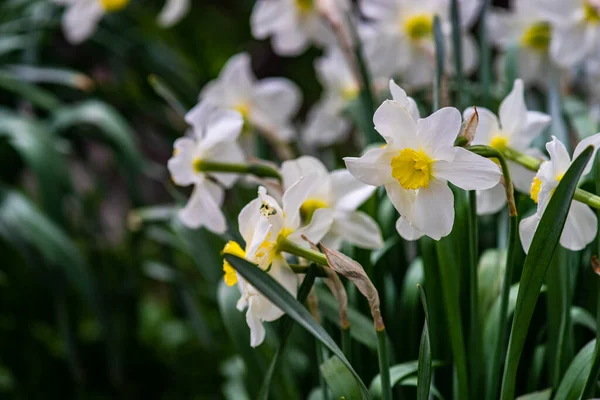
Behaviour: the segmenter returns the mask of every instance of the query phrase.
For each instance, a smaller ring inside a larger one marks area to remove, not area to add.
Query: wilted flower
[[[220,73],[219,78],[207,84],[200,94],[200,99],[220,107],[235,110],[242,114],[246,127],[257,128],[264,134],[269,136],[274,140],[282,142],[289,142],[295,134],[290,120],[297,111],[301,102],[301,93],[294,83],[284,78],[266,78],[258,82],[251,68],[251,59],[245,52],[231,57]]]
[[[427,118],[415,121],[408,111],[397,102],[386,100],[375,113],[374,118],[375,127],[387,143],[384,147],[370,150],[359,158],[345,157],[346,165],[351,174],[363,182],[374,186],[385,185],[388,196],[401,215],[396,225],[398,232],[407,239],[414,240],[424,234],[438,240],[451,232],[454,220],[454,207],[453,194],[447,183],[448,181],[465,190],[488,189],[498,184],[501,175],[498,166],[491,161],[458,147],[454,147],[454,142],[461,128],[461,116],[459,111],[454,108],[443,108]]]
[[[516,79],[512,90],[502,102],[499,109],[499,118],[486,108],[477,107],[479,120],[473,144],[487,145],[502,151],[510,148],[524,152],[528,150],[531,143],[551,122],[551,118],[546,114],[535,111],[528,111],[525,102],[523,80]],[[506,203],[506,198],[503,187],[499,185],[488,190],[477,190],[477,212],[482,215],[494,213],[503,208]],[[512,177],[517,188],[526,193],[529,187],[533,174],[521,166],[514,163],[509,162]],[[464,113],[464,118],[468,119],[474,112],[474,108],[468,108]]]
[[[180,220],[187,226],[191,228],[205,227],[209,230],[216,233],[224,233],[226,229],[226,220],[220,208],[223,201],[224,188],[212,180],[213,179],[228,189],[234,184],[238,176],[231,173],[205,172],[202,165],[207,162],[238,163],[243,162],[245,158],[243,153],[236,141],[241,132],[243,124],[242,116],[236,111],[221,109],[205,103],[201,103],[186,114],[186,120],[192,127],[193,133],[191,137],[180,138],[175,141],[173,157],[168,161],[168,167],[174,182],[181,186],[194,185],[194,189],[188,203],[179,213]]]
[[[281,169],[284,188],[288,188],[303,176],[309,176],[318,181],[300,207],[301,216],[304,223],[310,223],[314,220],[333,217],[333,223],[330,229],[322,241],[327,246],[337,249],[345,241],[358,247],[371,249],[383,247],[383,241],[380,230],[376,222],[364,212],[356,211],[359,206],[372,195],[376,188],[365,184],[357,180],[345,169],[328,172],[325,166],[318,159],[308,156],[304,156],[295,160],[283,162]]]
[[[383,0],[379,1],[363,0],[360,2],[363,13],[374,21],[372,26],[363,30],[368,58],[373,60],[374,68],[390,76],[401,74],[406,84],[415,87],[423,87],[431,84],[435,71],[435,50],[433,21],[435,14],[439,16],[447,48],[451,50],[451,25],[449,17],[450,2],[446,0]],[[476,19],[480,2],[473,0],[461,0],[460,4],[461,16],[461,38],[463,45],[463,69],[468,72],[473,70],[477,64],[477,48],[475,40],[466,32]],[[447,51],[446,68],[451,73],[454,69],[452,51]]]
[[[335,35],[322,13],[327,13],[331,19],[340,24],[343,20],[342,13],[348,8],[348,0],[258,0],[255,4],[251,16],[250,23],[253,36],[258,39],[265,39],[270,36],[273,49],[277,54],[285,56],[293,56],[304,52],[309,45],[313,43],[321,47],[334,44],[336,40]]]
[[[297,282],[296,277],[289,267],[282,253],[280,246],[282,240],[288,240],[299,246],[308,246],[301,237],[304,235],[313,242],[319,242],[329,230],[332,223],[333,215],[317,210],[314,217],[310,223],[301,227],[300,209],[317,184],[315,176],[311,175],[300,178],[284,192],[281,207],[273,197],[267,195],[265,187],[260,187],[258,191],[258,198],[252,201],[242,209],[238,217],[239,230],[246,244],[244,252],[245,258],[267,272],[293,295],[297,294]],[[238,309],[242,310],[247,306],[246,320],[251,331],[251,344],[254,348],[264,341],[265,332],[262,321],[272,321],[281,317],[284,313],[261,294],[253,287],[238,276],[238,286],[241,292],[241,297],[238,303]]]
[[[521,242],[526,253],[528,251],[537,228],[550,199],[556,188],[571,164],[571,159],[565,146],[554,136],[551,141],[545,145],[551,159],[542,163],[531,185],[530,196],[537,204],[536,213],[520,222],[519,229]],[[595,213],[585,204],[575,200],[571,204],[559,242],[562,247],[575,251],[584,249],[596,236],[598,223]],[[582,173],[582,177],[588,174],[591,170],[600,141],[600,132],[581,141],[576,147],[573,156],[573,160],[590,145],[594,145],[594,151],[590,160]]]

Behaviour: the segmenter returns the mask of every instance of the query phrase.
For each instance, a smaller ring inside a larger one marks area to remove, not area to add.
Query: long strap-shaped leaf
[[[593,147],[589,146],[575,160],[562,179],[551,198],[534,236],[527,256],[524,263],[510,337],[502,385],[501,400],[513,400],[514,396],[517,370],[529,326],[545,275],[561,235],[579,179],[592,154]]]
[[[270,276],[262,270],[254,265],[242,259],[226,253],[225,258],[247,281],[266,297],[328,348],[342,361],[355,378],[365,399],[371,399],[371,395],[363,382],[344,355],[342,351],[336,343],[318,323],[314,319],[302,304],[297,301],[292,295]]]
[[[417,400],[425,400],[429,399],[431,380],[431,370],[432,366],[431,353],[431,345],[429,335],[429,315],[427,301],[424,289],[421,285],[418,285],[419,295],[424,310],[425,318],[419,352],[418,372],[417,391]]]

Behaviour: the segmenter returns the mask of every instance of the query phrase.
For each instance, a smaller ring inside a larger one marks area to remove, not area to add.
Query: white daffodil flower
[[[252,201],[242,209],[238,217],[239,230],[246,244],[244,254],[246,259],[266,271],[293,295],[297,295],[297,282],[296,277],[289,267],[279,247],[280,241],[284,238],[299,246],[309,246],[302,238],[303,235],[313,242],[319,242],[330,229],[334,215],[326,209],[316,210],[310,223],[301,227],[300,209],[318,183],[313,174],[300,178],[284,192],[281,205],[272,197],[267,194],[265,187],[259,187],[258,198]],[[241,295],[237,308],[241,310],[247,307],[246,319],[251,331],[251,346],[256,347],[264,341],[265,331],[262,322],[275,320],[281,317],[284,313],[261,294],[253,287],[238,276],[238,283]]]
[[[214,233],[221,234],[226,231],[226,220],[220,208],[223,202],[224,192],[223,187],[213,181],[212,178],[226,188],[232,187],[239,175],[229,173],[203,172],[203,162],[239,163],[244,162],[245,156],[236,141],[242,130],[243,122],[242,116],[236,111],[221,109],[202,102],[187,113],[185,119],[192,126],[193,136],[177,139],[174,144],[174,155],[168,162],[168,166],[172,179],[177,185],[184,186],[194,185],[194,189],[188,203],[179,213],[180,219],[185,226],[192,228],[205,227]]]
[[[380,133],[387,143],[384,147],[370,150],[360,158],[348,157],[344,159],[348,169],[353,176],[364,183],[375,186],[384,185],[390,200],[401,215],[396,225],[397,231],[407,239],[412,240],[423,234],[437,240],[451,233],[454,220],[454,205],[453,194],[447,183],[448,181],[465,190],[488,189],[498,184],[501,176],[498,166],[491,161],[458,147],[454,147],[454,142],[461,128],[461,115],[457,109],[449,107],[441,109],[430,116],[415,122],[408,110],[395,101],[386,100],[376,111],[374,117],[375,128]]]
[[[175,25],[189,12],[191,4],[189,0],[166,0],[165,4],[160,12],[158,18],[158,22],[161,27],[167,28]]]
[[[519,230],[522,246],[527,253],[542,216],[554,191],[571,164],[571,159],[565,146],[554,136],[551,141],[545,145],[551,160],[543,162],[532,183],[530,196],[537,204],[536,213],[520,222]],[[559,241],[560,245],[565,248],[574,251],[582,250],[596,237],[598,223],[595,213],[589,206],[573,199],[569,210],[564,228]],[[594,161],[596,152],[600,143],[600,132],[581,141],[574,150],[573,160],[590,145],[594,145],[594,151],[590,160],[583,171],[582,178],[590,172]]]
[[[252,34],[256,39],[265,39],[271,36],[271,44],[276,54],[284,56],[293,56],[301,54],[312,44],[322,47],[335,44],[336,38],[324,15],[325,14],[337,24],[343,25],[344,13],[349,7],[347,0],[257,0],[251,14],[250,23]]]
[[[501,151],[510,148],[523,152],[527,152],[531,143],[551,122],[551,116],[535,111],[528,111],[525,103],[524,92],[524,85],[522,79],[517,79],[514,83],[512,90],[501,103],[498,117],[489,110],[481,107],[477,108],[479,121],[473,142],[474,145],[488,145]],[[503,187],[501,184],[488,190],[477,190],[477,211],[479,215],[491,214],[499,211],[505,206],[507,201]],[[517,163],[508,162],[514,185],[521,191],[528,193],[533,174]],[[472,107],[464,111],[464,120],[469,119],[475,111]]]
[[[263,134],[278,142],[289,142],[294,136],[294,130],[291,123],[291,119],[296,113],[301,103],[301,92],[294,83],[284,78],[266,78],[258,82],[251,68],[251,61],[249,55],[245,53],[234,55],[226,64],[217,79],[207,84],[200,94],[200,100],[205,101],[220,107],[236,110],[244,116],[244,122],[247,127],[257,128]]]
[[[347,170],[343,169],[328,172],[322,162],[312,156],[304,156],[294,160],[286,161],[282,164],[281,171],[284,189],[288,188],[303,176],[312,176],[317,182],[300,208],[301,218],[304,223],[311,223],[314,218],[322,218],[325,213],[333,215],[333,223],[329,231],[322,240],[325,245],[330,248],[338,249],[344,241],[361,248],[374,249],[383,247],[383,239],[378,225],[369,215],[355,210],[373,194],[376,188],[356,180]],[[316,210],[322,210],[319,216],[315,216]]]
[[[67,40],[73,44],[78,44],[83,42],[93,34],[99,22],[105,14],[119,11],[128,5],[131,0],[51,0],[52,2],[66,6],[67,8],[62,17],[62,23],[63,31]]]
[[[594,0],[541,0],[539,4],[552,27],[552,39],[550,47],[550,52],[553,59],[557,64],[563,67],[573,67],[589,55],[598,54],[598,49],[600,37],[600,4]]]
[[[489,37],[492,42],[504,50],[518,43],[519,48],[518,59],[519,75],[527,82],[545,84],[548,77],[549,57],[549,51],[552,35],[552,29],[550,24],[541,9],[539,2],[528,0],[515,0],[513,10],[495,9],[490,13],[488,25]],[[504,64],[504,59],[499,58],[501,70]]]
[[[418,88],[431,85],[435,71],[435,46],[433,34],[433,22],[435,14],[439,16],[447,48],[451,50],[451,23],[449,17],[450,2],[446,0],[362,0],[360,4],[364,14],[374,22],[371,29],[364,29],[365,49],[368,58],[374,61],[374,68],[390,76],[401,74],[406,85]],[[476,19],[480,3],[475,0],[460,0],[463,53],[463,68],[467,74],[477,66],[477,48],[475,40],[466,32]],[[452,51],[446,51],[446,70],[452,73],[454,69]]]

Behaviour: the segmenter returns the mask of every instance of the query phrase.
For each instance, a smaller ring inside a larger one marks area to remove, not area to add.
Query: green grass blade
[[[581,399],[583,394],[587,378],[591,370],[593,357],[595,353],[596,340],[594,339],[581,349],[572,361],[563,377],[557,390],[554,399]]]
[[[352,375],[341,361],[336,356],[332,356],[321,365],[320,369],[331,392],[333,399],[360,400],[361,398],[361,393],[360,389]]]
[[[444,38],[439,17],[437,14],[434,18],[434,31],[435,53],[436,73],[435,73],[433,89],[433,112],[437,111],[441,106],[442,88],[442,82],[444,71],[445,50],[444,43]]]
[[[431,354],[431,345],[429,335],[429,326],[428,328],[429,315],[426,296],[422,286],[418,284],[419,294],[425,315],[425,319],[419,352],[417,391],[417,400],[428,400],[430,391],[431,381],[431,369],[432,365]]]
[[[371,399],[370,394],[360,377],[353,368],[344,355],[342,351],[335,342],[319,324],[314,319],[302,304],[297,301],[293,296],[266,273],[262,270],[254,265],[244,260],[234,256],[226,254],[225,257],[236,270],[253,286],[297,323],[303,327],[338,357],[353,375],[361,389],[364,398]]]
[[[451,0],[450,8],[450,12],[452,28],[452,35],[453,51],[455,66],[456,103],[457,108],[461,110],[465,108],[464,91],[464,79],[463,70],[461,26],[460,15],[460,9],[459,0]]]
[[[518,365],[534,310],[544,278],[561,235],[575,190],[581,175],[592,154],[593,149],[591,145],[583,151],[572,164],[559,184],[551,198],[542,217],[538,228],[533,238],[529,252],[525,260],[509,342],[502,384],[501,397],[504,400],[514,399],[517,371]]]
[[[395,365],[390,368],[390,376],[391,386],[393,387],[396,385],[401,383],[401,381],[418,372],[418,361],[415,360]],[[381,378],[378,374],[372,381],[370,385],[370,390],[373,397],[378,398],[382,398],[382,393]],[[436,368],[442,365],[442,363],[435,360],[432,364],[432,368]]]

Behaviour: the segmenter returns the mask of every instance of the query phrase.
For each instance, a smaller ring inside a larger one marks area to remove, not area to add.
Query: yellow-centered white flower
[[[203,163],[208,162],[231,163],[244,163],[245,156],[236,141],[241,132],[243,124],[243,118],[239,113],[231,110],[221,109],[202,102],[187,113],[185,119],[192,128],[192,135],[178,139],[174,143],[174,155],[168,162],[168,166],[172,179],[177,185],[184,186],[194,185],[194,189],[188,203],[179,213],[180,221],[190,228],[206,227],[210,231],[220,234],[226,232],[226,220],[220,208],[222,204],[224,195],[224,188],[232,187],[239,175],[231,173],[207,172],[203,171]]]
[[[529,111],[525,103],[524,92],[524,85],[522,79],[517,79],[514,83],[512,90],[500,104],[499,117],[486,108],[477,107],[479,121],[473,142],[474,145],[485,145],[493,147],[501,151],[510,148],[523,152],[528,152],[532,141],[551,123],[551,116],[537,111]],[[477,190],[477,212],[481,215],[496,213],[507,204],[504,187],[500,184],[488,190]],[[514,186],[524,193],[528,193],[530,184],[534,174],[518,164],[508,162]],[[475,111],[472,107],[464,111],[464,119],[468,120]]]
[[[530,196],[537,204],[536,213],[520,222],[519,229],[521,242],[526,253],[529,248],[542,216],[557,186],[572,163],[571,158],[565,146],[554,135],[551,141],[545,145],[551,159],[542,163],[531,185]],[[596,237],[598,221],[595,213],[589,206],[578,201],[574,200],[571,204],[563,231],[560,238],[559,242],[562,247],[575,251],[584,249]],[[595,158],[596,152],[600,143],[600,132],[581,141],[574,150],[573,159],[575,159],[590,145],[594,145],[594,151],[582,174],[582,178],[590,172]]]
[[[319,242],[329,230],[334,216],[315,212],[314,217],[309,224],[301,226],[300,206],[305,202],[317,183],[314,175],[308,175],[301,178],[292,185],[284,192],[281,205],[272,197],[268,195],[264,187],[258,187],[258,198],[252,201],[242,209],[238,217],[239,230],[246,244],[244,252],[246,259],[266,271],[293,295],[297,294],[297,282],[296,277],[289,267],[280,247],[280,243],[282,239],[288,240],[299,246],[305,247],[309,245],[300,237],[305,236],[312,242]],[[251,331],[251,344],[254,348],[264,341],[265,332],[262,321],[272,321],[281,317],[284,313],[249,284],[238,276],[238,286],[241,292],[241,298],[237,306],[241,310],[247,306],[246,320]]]
[[[465,190],[488,189],[498,184],[501,174],[498,166],[491,161],[458,147],[454,147],[454,142],[461,128],[461,116],[458,110],[450,107],[441,109],[430,116],[415,122],[408,110],[395,101],[386,100],[376,111],[374,117],[375,127],[387,143],[384,147],[370,150],[360,158],[348,157],[344,159],[348,169],[353,176],[364,183],[376,186],[384,185],[389,198],[401,215],[396,224],[397,231],[406,239],[413,240],[424,234],[436,240],[449,234],[452,230],[454,219],[454,207],[453,194],[448,185],[448,181]]]
[[[284,189],[289,188],[303,176],[311,176],[317,183],[302,204],[300,208],[301,219],[303,224],[308,224],[321,219],[327,220],[332,217],[333,223],[322,241],[327,247],[337,249],[341,246],[342,242],[346,242],[358,247],[370,249],[382,248],[383,244],[381,232],[376,222],[364,212],[355,210],[370,197],[376,189],[374,186],[367,185],[357,180],[346,170],[342,169],[329,172],[320,160],[310,156],[304,156],[295,160],[283,162],[281,169]]]
[[[294,137],[294,130],[290,120],[296,113],[301,103],[301,92],[293,82],[284,78],[268,78],[258,81],[252,71],[250,58],[248,54],[242,53],[234,56],[226,63],[217,79],[210,82],[204,87],[200,94],[201,101],[205,101],[221,107],[235,110],[242,114],[246,128],[252,129],[256,128],[275,141],[288,142]]]

